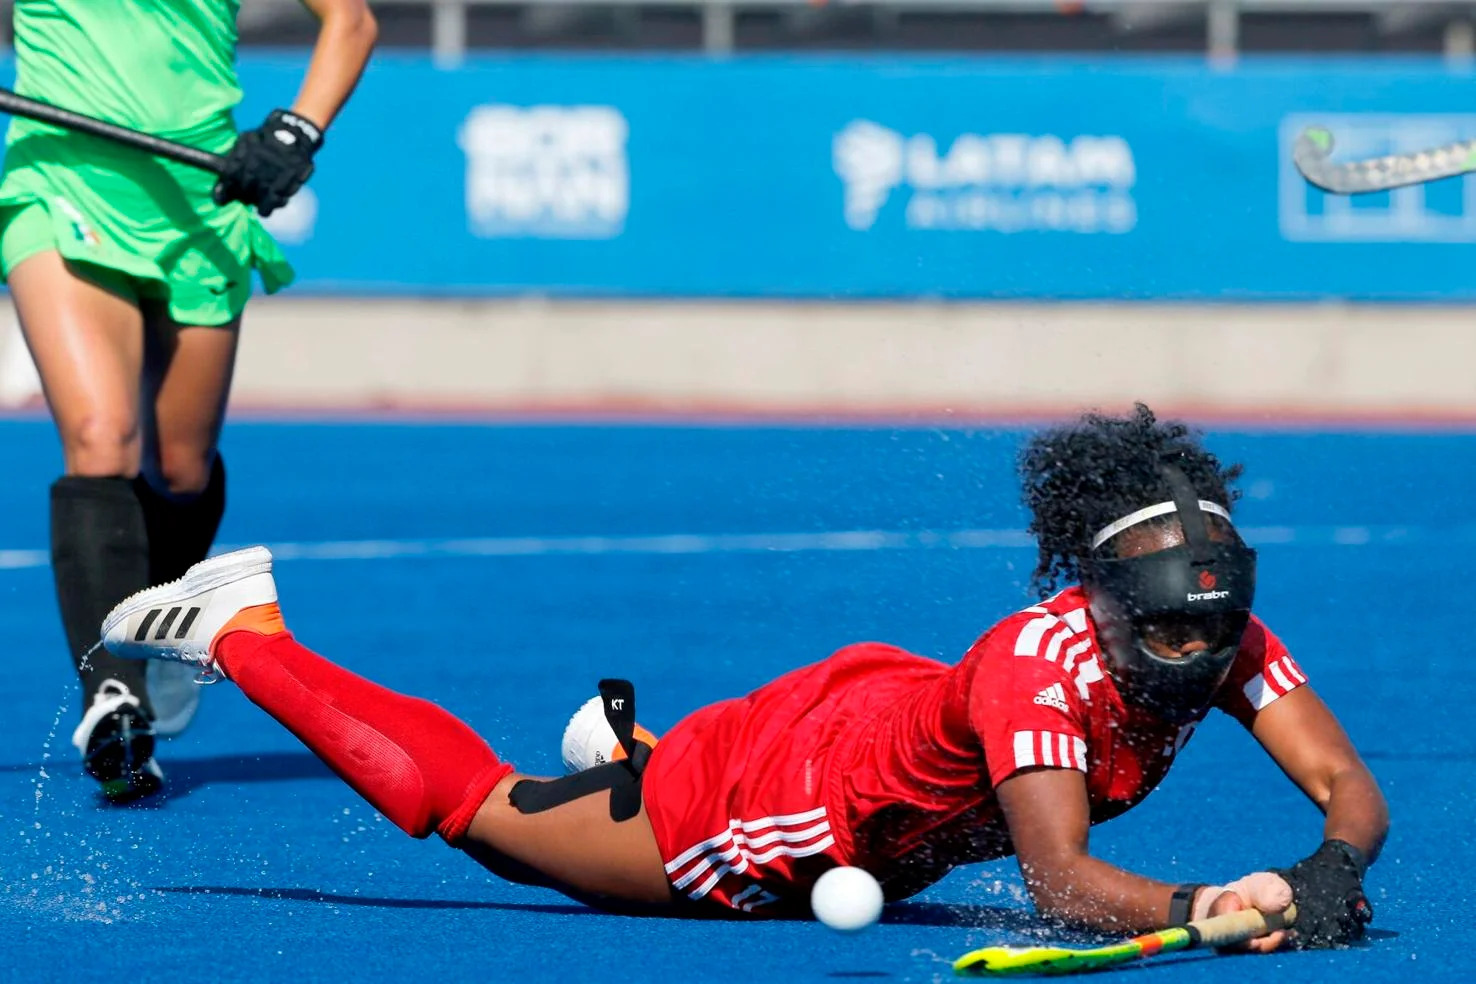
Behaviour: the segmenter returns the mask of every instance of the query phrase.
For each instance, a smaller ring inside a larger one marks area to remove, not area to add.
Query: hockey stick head
[[[972,951],[953,962],[955,975],[973,977],[1056,976],[1103,969],[1158,954],[1199,947],[1222,947],[1233,946],[1294,924],[1297,908],[1292,904],[1284,913],[1265,913],[1251,908],[1227,913],[1192,922],[1186,926],[1168,928],[1104,946],[1082,949],[1046,946],[1032,947],[995,946]]]
[[[1330,156],[1333,151],[1333,132],[1326,127],[1308,127],[1300,133],[1296,140],[1297,144],[1302,151],[1302,156]]]
[[[1293,148],[1293,162],[1305,180],[1322,190],[1335,193],[1341,191],[1330,173],[1331,168],[1328,162],[1334,146],[1333,136],[1328,129],[1320,127],[1307,127],[1298,135]]]
[[[1330,130],[1322,127],[1306,127],[1298,137],[1298,145],[1306,145],[1305,156],[1315,155],[1323,157],[1330,156],[1334,146],[1334,141]]]
[[[953,968],[957,976],[1006,977],[1045,975],[1057,976],[1107,968],[1167,949],[1182,949],[1189,945],[1192,937],[1184,928],[1172,928],[1121,943],[1087,949],[1076,949],[1046,946],[1024,947],[996,946],[973,951],[954,961]]]
[[[1293,162],[1306,181],[1319,189],[1334,194],[1347,195],[1384,192],[1476,172],[1476,139],[1418,151],[1337,163],[1329,160],[1334,144],[1331,132],[1319,127],[1308,127],[1297,139],[1293,148]]]

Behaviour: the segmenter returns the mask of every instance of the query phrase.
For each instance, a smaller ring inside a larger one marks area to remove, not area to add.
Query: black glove
[[[1312,855],[1298,862],[1289,869],[1275,871],[1291,885],[1297,909],[1297,919],[1289,932],[1293,945],[1303,948],[1322,948],[1343,946],[1363,937],[1365,925],[1373,919],[1373,909],[1362,889],[1362,875],[1365,865],[1362,852],[1341,840],[1327,840]]]
[[[225,167],[213,191],[213,198],[218,205],[234,201],[256,206],[260,215],[267,216],[284,205],[311,175],[314,169],[312,161],[323,140],[322,130],[306,118],[288,111],[279,109],[271,112],[262,127],[242,133],[226,156]]]

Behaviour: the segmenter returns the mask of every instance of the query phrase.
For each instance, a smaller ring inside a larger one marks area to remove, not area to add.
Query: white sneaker
[[[190,725],[199,708],[202,690],[196,681],[199,671],[191,665],[169,661],[151,660],[146,664],[146,683],[149,700],[155,716],[153,724],[156,736],[165,739],[176,737]]]
[[[138,699],[124,683],[109,677],[102,682],[72,736],[72,743],[81,755],[84,769],[101,783],[104,796],[117,804],[158,792],[162,785],[163,774],[153,757],[154,733],[152,724],[143,713]]]
[[[277,594],[271,572],[272,556],[265,547],[253,547],[214,557],[192,566],[180,579],[136,593],[115,606],[104,621],[101,636],[106,650],[122,658],[170,660],[191,665],[204,672],[197,678],[204,682],[220,671],[211,654],[216,640],[228,630],[245,629],[268,633],[285,630],[276,604]]]

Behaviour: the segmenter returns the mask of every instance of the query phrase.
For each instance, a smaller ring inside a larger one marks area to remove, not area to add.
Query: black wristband
[[[1341,851],[1355,867],[1360,879],[1366,874],[1368,863],[1367,857],[1362,850],[1348,842],[1338,839],[1329,839],[1324,842],[1324,846],[1332,846]]]
[[[1196,884],[1184,884],[1177,887],[1172,894],[1168,914],[1168,927],[1175,927],[1187,925],[1191,920],[1195,898],[1199,890],[1206,886],[1201,883]]]
[[[307,139],[309,148],[313,153],[320,147],[323,141],[323,132],[319,126],[307,118],[289,110],[277,109],[269,116],[268,123],[273,120],[289,127]]]

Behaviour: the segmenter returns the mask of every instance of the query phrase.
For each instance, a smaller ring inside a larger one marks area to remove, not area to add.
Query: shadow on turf
[[[338,905],[402,909],[457,910],[488,910],[563,915],[610,915],[607,911],[575,903],[522,903],[487,901],[391,898],[332,894],[309,889],[225,886],[155,886],[156,892],[191,895],[214,895]],[[1049,925],[1026,910],[978,905],[917,902],[888,905],[880,921],[885,924],[967,928],[1029,935],[1051,934],[1043,942],[1069,946],[1101,944],[1112,939]],[[1202,959],[1207,955],[1199,953],[1143,962],[1137,969],[1174,966],[1185,961]],[[832,971],[825,976],[835,978],[890,977],[886,971]],[[1354,946],[1360,950],[1377,941],[1398,938],[1399,932],[1370,929],[1366,940]],[[696,913],[670,913],[674,918],[691,918]]]
[[[864,970],[856,971],[831,971],[824,976],[831,978],[885,978],[893,976],[888,972]]]
[[[1046,923],[1029,910],[974,904],[957,904],[913,901],[892,904],[884,909],[880,922],[891,925],[912,925],[934,927],[954,927],[1013,932],[1040,930]]]
[[[165,758],[162,764],[167,778],[162,794],[122,804],[108,804],[99,791],[96,795],[98,806],[108,809],[141,809],[146,810],[166,808],[171,800],[186,796],[203,786],[218,783],[269,782],[324,779],[337,781],[333,773],[314,756],[305,752],[282,752],[196,758]],[[0,773],[37,772],[44,767],[38,763],[12,765],[0,765]],[[47,763],[55,771],[57,763]]]
[[[165,800],[188,795],[200,787],[217,783],[266,782],[324,779],[336,780],[334,774],[315,756],[306,752],[282,752],[175,759],[167,757],[167,750],[160,760],[166,775],[164,794]]]
[[[193,895],[218,895],[342,905],[412,909],[469,909],[517,911],[567,915],[599,914],[596,910],[577,904],[510,903],[486,901],[389,898],[368,896],[347,896],[306,889],[280,888],[255,888],[228,886],[160,886],[153,889],[160,892]]]
[[[192,758],[167,758],[167,751],[159,756],[167,777],[163,799],[187,795],[202,786],[217,783],[265,782],[337,778],[318,758],[308,752],[278,752]],[[0,765],[0,773],[36,772],[43,767],[39,762],[27,764]],[[54,770],[58,763],[48,763]]]
[[[226,886],[155,886],[154,891],[191,895],[216,895],[354,906],[415,909],[464,909],[518,911],[566,915],[604,915],[603,910],[574,903],[517,903],[492,901],[415,899],[333,894],[310,889]],[[885,910],[881,920],[884,924],[975,928],[1008,931],[1039,929],[1042,922],[1027,911],[986,906],[915,902],[894,904]],[[680,917],[689,917],[690,913],[673,913]]]

